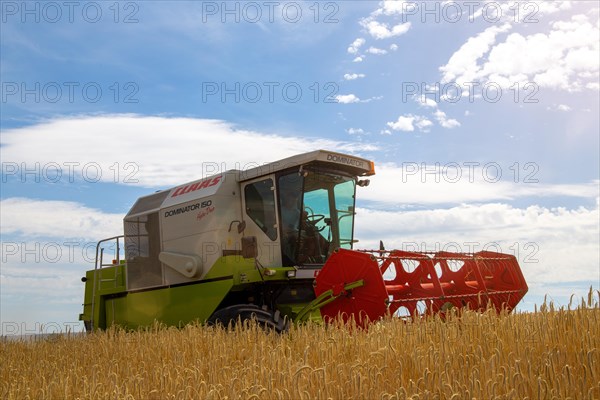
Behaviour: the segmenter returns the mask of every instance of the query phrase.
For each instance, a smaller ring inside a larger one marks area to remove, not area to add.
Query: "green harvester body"
[[[363,158],[319,150],[245,170],[230,170],[139,198],[124,218],[124,235],[104,239],[97,244],[95,268],[86,272],[83,311],[80,316],[87,330],[105,329],[114,325],[134,329],[160,323],[170,326],[182,326],[191,322],[228,324],[251,318],[278,331],[285,330],[290,322],[327,321],[336,318],[353,319],[362,325],[388,314],[444,312],[451,306],[481,308],[491,303],[498,309],[512,309],[528,290],[515,257],[497,253],[482,252],[471,255],[457,253],[429,254],[384,250],[354,250],[355,189],[369,185],[367,177],[374,174],[374,163]],[[385,277],[393,269],[395,277]]]

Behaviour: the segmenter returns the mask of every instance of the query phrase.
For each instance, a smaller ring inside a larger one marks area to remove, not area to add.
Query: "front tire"
[[[286,332],[289,328],[289,321],[280,315],[279,311],[273,312],[269,310],[261,308],[253,304],[239,304],[217,310],[206,322],[210,325],[221,325],[225,327],[234,326],[238,323],[243,323],[246,321],[253,321],[263,328],[275,331],[277,333],[281,333]]]

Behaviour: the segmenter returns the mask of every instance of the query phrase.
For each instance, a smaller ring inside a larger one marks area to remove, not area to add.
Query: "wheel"
[[[319,222],[323,220],[325,217],[325,215],[319,214],[309,214],[307,217],[308,222],[313,225],[315,225]]]
[[[278,333],[286,332],[289,328],[289,322],[285,317],[281,317],[279,311],[273,312],[269,310],[261,308],[253,304],[238,304],[217,310],[206,322],[210,325],[221,325],[225,327],[233,326],[239,322],[243,323],[249,320],[254,321],[263,328],[267,329],[271,329]]]

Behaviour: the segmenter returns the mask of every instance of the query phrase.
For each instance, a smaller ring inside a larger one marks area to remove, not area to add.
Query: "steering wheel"
[[[319,214],[315,214],[311,207],[305,206],[306,217],[309,223],[314,224],[312,225],[316,224],[325,218],[325,215]]]
[[[305,207],[305,211],[307,214],[306,218],[309,224],[311,224],[314,229],[318,232],[320,232],[325,229],[326,226],[320,227],[320,228],[316,226],[319,222],[325,219],[325,215],[321,214],[315,214],[313,210],[309,207]]]

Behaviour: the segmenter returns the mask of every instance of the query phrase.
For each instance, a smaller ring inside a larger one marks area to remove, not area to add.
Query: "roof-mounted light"
[[[370,176],[375,174],[375,166],[373,161],[369,161],[369,172],[366,174]]]

